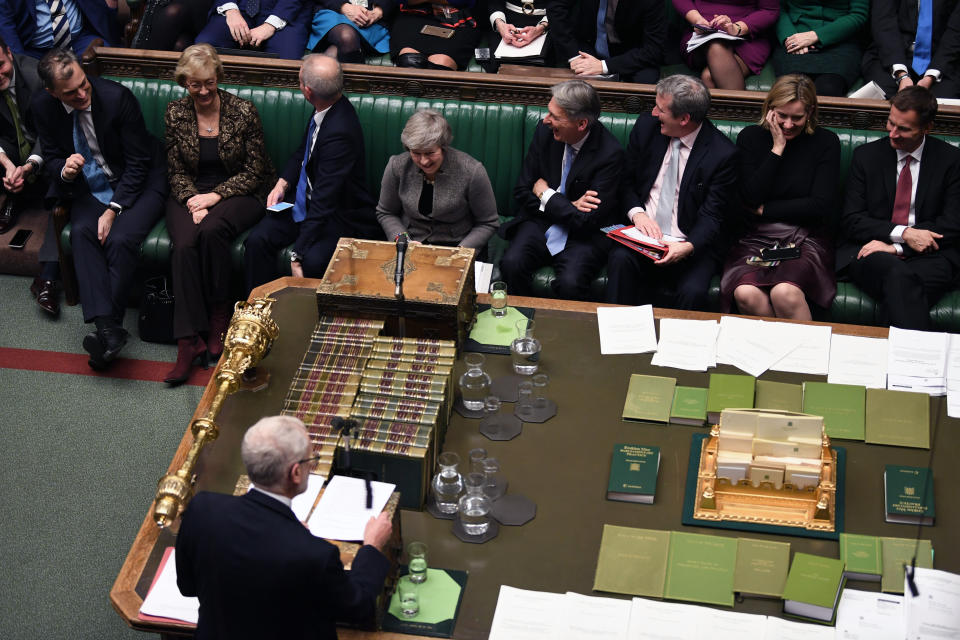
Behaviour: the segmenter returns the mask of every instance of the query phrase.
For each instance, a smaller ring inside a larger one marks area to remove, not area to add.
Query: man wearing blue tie
[[[103,39],[105,46],[115,46],[120,43],[120,28],[117,15],[117,0],[31,0],[4,0],[0,5],[0,34],[14,52],[40,58],[48,51],[59,48],[70,48],[80,56],[97,39]]]
[[[616,208],[623,150],[616,138],[598,121],[601,107],[595,88],[581,80],[570,80],[553,86],[547,113],[535,132],[514,191],[518,216],[501,227],[501,234],[511,242],[501,261],[500,268],[511,292],[521,295],[532,295],[531,283],[534,271],[544,265],[552,264],[555,271],[554,292],[558,298],[583,300],[590,298],[590,282],[604,264],[607,238],[598,229],[608,223]]]
[[[99,370],[116,358],[129,336],[122,326],[128,291],[138,260],[140,243],[163,212],[167,193],[166,168],[161,143],[148,133],[140,107],[131,91],[115,82],[85,75],[73,50],[56,48],[43,57],[37,69],[47,91],[35,95],[32,108],[43,153],[44,167],[50,188],[47,196],[70,205],[71,240],[84,320],[95,324],[97,330],[84,338],[83,347],[90,355],[89,366]]]
[[[286,274],[277,270],[277,253],[292,243],[291,274],[297,277],[322,277],[340,237],[383,239],[383,232],[375,216],[376,201],[369,192],[366,185],[364,139],[359,119],[351,103],[342,95],[343,77],[339,63],[333,58],[318,53],[305,57],[300,72],[300,90],[314,109],[302,143],[291,157],[267,200],[268,214],[253,230],[245,242],[245,276],[248,290]],[[280,211],[269,210],[285,200],[294,206]]]
[[[927,88],[938,98],[960,98],[960,0],[873,0],[871,8],[871,29],[873,41],[863,56],[862,72],[865,79],[877,82],[888,98],[899,91],[915,84]]]

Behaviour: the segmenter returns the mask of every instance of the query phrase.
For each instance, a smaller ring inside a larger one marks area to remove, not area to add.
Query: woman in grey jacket
[[[482,251],[499,225],[497,208],[490,180],[482,164],[467,154],[449,146],[453,137],[449,123],[437,111],[425,109],[412,114],[401,133],[401,141],[409,152],[390,157],[384,172],[377,212],[378,219],[388,239],[392,239],[405,232],[412,241],[445,246],[464,246]]]

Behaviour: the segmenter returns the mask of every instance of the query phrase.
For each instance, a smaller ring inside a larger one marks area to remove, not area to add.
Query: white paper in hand
[[[365,482],[361,479],[335,475],[330,481],[308,522],[309,530],[316,536],[329,539],[351,541],[362,541],[365,527],[370,518],[378,516],[386,504],[395,488],[394,484],[371,481],[373,498],[371,509],[366,509],[366,493]]]

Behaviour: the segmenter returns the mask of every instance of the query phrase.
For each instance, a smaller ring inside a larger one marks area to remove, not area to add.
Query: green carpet
[[[204,389],[187,385],[173,390],[157,383],[17,370],[0,368],[0,397],[2,401],[0,464],[0,485],[3,489],[0,560],[0,638],[11,640],[46,638],[148,638],[128,628],[109,604],[109,591],[152,500],[158,478],[164,473]],[[80,341],[89,328],[82,323],[79,307],[67,308],[57,322],[43,317],[28,293],[29,277],[0,276],[3,322],[0,326],[0,346],[81,353]],[[134,338],[124,357],[172,361],[175,347],[145,344]],[[128,315],[126,327],[134,330],[133,316]]]

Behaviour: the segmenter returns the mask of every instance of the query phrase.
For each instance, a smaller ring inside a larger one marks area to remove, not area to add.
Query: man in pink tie
[[[888,138],[863,145],[855,150],[846,187],[846,199],[841,224],[843,240],[837,253],[837,269],[881,304],[891,326],[910,329],[931,329],[929,309],[954,284],[960,269],[960,150],[929,135],[937,110],[937,101],[929,90],[916,86],[904,89],[893,97],[887,123]]]

